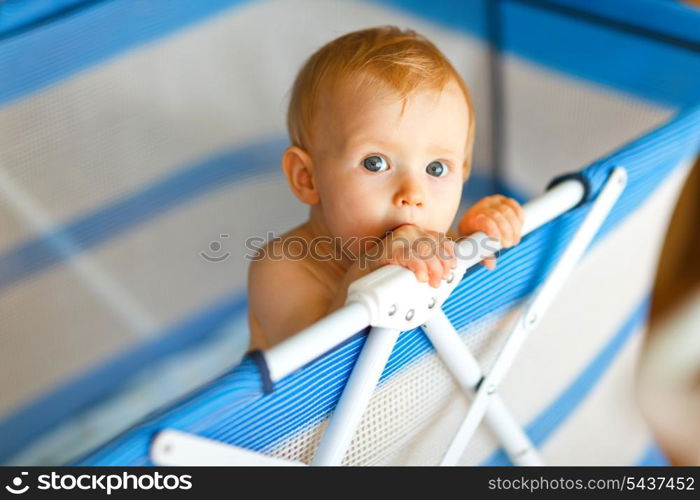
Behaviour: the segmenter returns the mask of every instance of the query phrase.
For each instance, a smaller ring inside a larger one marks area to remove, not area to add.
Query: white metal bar
[[[370,324],[371,311],[366,307],[357,303],[350,303],[345,306],[263,353],[272,381],[276,381],[293,372],[329,351],[356,333]],[[584,189],[579,180],[567,180],[555,186],[543,194],[524,205],[525,223],[522,232],[523,236],[560,215],[578,204],[583,197]],[[463,273],[471,266],[476,265],[488,255],[482,253],[484,233],[477,233],[458,242],[458,255],[469,255],[469,248],[476,248],[481,253],[460,259],[459,272]],[[415,287],[415,293],[423,293],[424,284],[414,279],[411,285]],[[396,279],[400,281],[403,277],[401,268],[396,270]],[[496,252],[500,247],[493,242],[490,247]],[[382,268],[367,276],[387,272]]]
[[[521,232],[523,236],[576,206],[584,196],[585,190],[581,182],[577,180],[567,180],[558,184],[543,194],[529,201],[523,207],[526,214],[524,224]]]
[[[544,312],[571,273],[619,197],[626,184],[626,171],[620,166],[613,170],[586,217],[546,279],[534,296],[529,305],[510,331],[503,348],[495,360],[492,369],[481,384],[466,416],[442,460],[441,465],[455,465],[459,459],[483,417],[496,390],[529,334],[540,321]]]
[[[456,330],[443,311],[439,309],[422,327],[441,359],[452,374],[463,391],[472,398],[477,386],[483,375],[482,371],[477,361],[464,343]],[[544,465],[531,441],[507,408],[498,394],[493,396],[485,415],[485,419],[490,428],[504,448],[512,463],[516,465],[526,466]]]
[[[265,359],[271,379],[274,383],[329,351],[369,325],[369,316],[367,310],[359,303],[350,303],[318,321],[300,333],[293,336],[281,343],[264,352]]]
[[[294,461],[268,456],[263,454],[192,434],[172,429],[167,429],[159,433],[152,442],[150,449],[150,458],[153,463],[159,466],[306,466],[301,462]]]
[[[548,277],[533,297],[524,314],[524,328],[520,329],[518,335],[508,339],[506,346],[494,363],[492,369],[484,382],[490,381],[492,385],[498,385],[513,362],[528,333],[538,325],[546,310],[553,301],[575,268],[620,196],[626,185],[627,177],[625,169],[617,166],[611,173],[591,208],[569,243],[552,269]]]
[[[374,327],[371,330],[329,422],[311,465],[340,465],[354,435],[358,425],[373,393],[400,332],[397,330]]]

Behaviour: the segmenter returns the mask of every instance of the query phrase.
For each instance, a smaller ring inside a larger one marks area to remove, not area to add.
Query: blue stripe
[[[75,9],[84,7],[87,3],[91,3],[95,0],[5,0],[0,11],[0,38],[15,35],[23,30],[31,29],[37,25],[55,20],[59,17],[70,14]]]
[[[227,8],[243,3],[247,0],[212,0],[200,1],[184,0],[152,1],[138,0],[114,0],[107,2],[88,2],[85,7],[57,20],[0,42],[0,105],[5,104],[48,86],[128,50],[153,40],[218,13]]]
[[[643,455],[636,464],[638,466],[669,466],[671,465],[669,461],[659,446],[655,443],[651,443],[646,450]]]
[[[690,51],[649,38],[632,35],[598,24],[560,15],[555,12],[514,1],[504,3],[502,23],[503,50],[556,69],[568,75],[573,75],[621,90],[626,93],[654,102],[675,107],[684,107],[700,102],[700,51]]]
[[[565,390],[557,397],[555,401],[531,422],[525,429],[527,434],[537,448],[541,447],[552,434],[559,429],[562,425],[582,403],[598,383],[622,349],[637,329],[646,323],[648,313],[650,297],[646,296],[635,308],[629,317],[604,347]],[[500,449],[481,465],[494,466],[512,465],[504,451]]]
[[[187,202],[233,183],[255,176],[267,174],[279,165],[279,159],[288,142],[284,139],[276,137],[217,155],[158,180],[137,192],[129,194],[88,214],[79,217],[47,234],[43,234],[6,251],[0,258],[0,290],[24,279],[28,278],[76,255],[118,237],[157,216]]]
[[[48,233],[42,234],[15,246],[0,255],[0,291],[20,281],[35,276],[84,252],[117,238],[157,217],[186,203],[232,184],[257,176],[268,175],[279,168],[279,160],[289,141],[282,137],[275,137],[218,154],[157,180],[150,185],[88,213],[80,216]],[[492,180],[488,175],[474,172],[465,186],[463,196],[473,201],[491,192]],[[508,187],[508,195],[522,201],[527,198],[518,188]]]
[[[367,3],[381,4],[407,11],[422,18],[439,23],[443,26],[486,40],[490,37],[486,14],[487,3],[494,0],[435,0],[428,2],[420,0],[367,0]]]
[[[130,382],[140,372],[172,354],[193,347],[211,337],[224,322],[234,316],[243,313],[247,308],[247,301],[243,292],[238,291],[157,336],[154,340],[138,345],[89,370],[50,389],[42,396],[0,420],[0,464],[28,444],[56,426],[103,401]]]
[[[627,7],[631,1],[595,2],[558,0],[548,2],[531,2],[539,7],[509,4],[505,10],[507,50],[542,64],[654,101],[675,106],[684,106],[699,101],[700,74],[698,53],[601,25],[590,20],[580,20],[558,14],[545,6],[554,4],[639,26],[697,42],[697,13],[670,3],[661,3],[645,0],[641,11]],[[64,17],[3,41],[0,45],[0,105],[19,99],[126,51],[248,0],[209,0],[205,1],[175,0],[146,3],[132,0],[115,0],[108,2],[92,2]],[[403,9],[451,28],[487,40],[488,34],[484,0],[471,0],[466,4],[457,0],[426,2],[415,0],[375,0],[379,3]]]
[[[648,37],[665,37],[671,44],[675,41],[681,43],[700,44],[700,11],[683,4],[663,2],[656,0],[613,0],[601,1],[579,0],[509,0],[530,4],[536,7],[563,15],[571,16],[594,23],[605,25],[612,29],[642,32],[646,31]],[[419,0],[375,0],[375,2],[402,9],[448,27],[470,33],[483,39],[489,39],[489,31],[485,21],[487,2],[501,2],[505,0],[449,0],[426,2]]]
[[[664,36],[693,43],[700,44],[700,11],[688,5],[678,2],[670,2],[663,0],[613,0],[601,1],[579,0],[533,0],[537,3],[554,8],[559,7],[569,9],[574,13],[582,13],[597,17],[604,22],[614,21],[631,28],[636,27]]]

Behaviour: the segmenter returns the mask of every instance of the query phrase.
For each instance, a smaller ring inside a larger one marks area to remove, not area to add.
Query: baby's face
[[[452,223],[459,205],[463,184],[465,149],[468,130],[468,110],[466,101],[457,83],[452,81],[441,91],[416,91],[408,97],[405,109],[401,116],[402,103],[397,94],[388,92],[382,95],[364,90],[341,90],[321,103],[314,130],[314,145],[311,151],[323,219],[333,236],[348,237],[384,236],[386,232],[408,223],[439,232],[446,232]]]

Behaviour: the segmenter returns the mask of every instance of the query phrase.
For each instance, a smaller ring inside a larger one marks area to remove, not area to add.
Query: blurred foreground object
[[[692,297],[683,304],[677,312],[659,323],[647,347],[640,360],[639,377],[639,391],[641,404],[662,445],[668,451],[674,465],[700,465],[700,334],[700,289],[697,289]]]

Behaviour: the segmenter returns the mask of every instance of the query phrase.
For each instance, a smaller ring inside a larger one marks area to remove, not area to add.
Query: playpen
[[[145,465],[155,463],[471,464],[646,465],[661,460],[635,401],[634,378],[660,246],[678,194],[700,147],[700,12],[680,3],[663,0],[619,0],[597,4],[580,0],[362,1],[61,1],[5,2],[0,19],[0,462],[11,464]],[[499,267],[492,273],[475,264],[482,255],[467,259],[437,295],[397,269],[385,268],[357,287],[347,308],[271,350],[246,355],[245,238],[282,232],[305,218],[304,208],[289,193],[277,165],[285,144],[284,105],[294,74],[311,51],[344,32],[381,23],[413,28],[437,43],[470,85],[477,114],[474,172],[465,189],[464,204],[495,191],[519,198],[527,206],[527,234],[518,246],[499,252]]]

